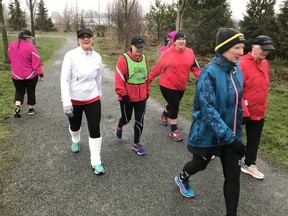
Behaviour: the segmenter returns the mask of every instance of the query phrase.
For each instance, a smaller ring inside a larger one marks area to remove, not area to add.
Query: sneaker
[[[38,111],[34,108],[30,108],[32,109],[29,109],[29,115],[33,115]]]
[[[183,140],[180,136],[179,131],[177,130],[173,131],[172,130],[169,134],[169,135],[174,141],[178,142],[182,142]]]
[[[194,197],[194,192],[190,187],[188,181],[187,179],[187,181],[183,181],[180,179],[180,175],[177,175],[175,178],[175,182],[178,186],[181,194],[186,197],[190,198]]]
[[[252,165],[248,166],[244,164],[244,165],[241,166],[241,170],[242,172],[250,175],[257,179],[262,179],[264,178],[264,174],[259,171],[257,166],[256,165]]]
[[[18,106],[15,106],[14,111],[14,117],[16,118],[20,118],[21,116],[20,110],[20,106],[16,105]]]
[[[146,154],[146,153],[142,145],[138,143],[139,144],[133,144],[132,148],[138,155],[143,156]]]
[[[164,116],[162,112],[160,115],[163,126],[168,126],[168,117]]]
[[[72,152],[74,153],[78,153],[80,150],[80,143],[72,143],[71,148]]]
[[[104,174],[105,172],[105,171],[104,167],[100,164],[99,165],[93,166],[92,165],[92,169],[93,169],[95,174],[98,175]]]
[[[123,129],[118,127],[118,122],[116,125],[115,134],[118,139],[121,139],[122,137],[122,133]]]

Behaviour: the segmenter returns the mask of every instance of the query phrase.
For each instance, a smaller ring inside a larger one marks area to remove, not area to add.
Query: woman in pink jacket
[[[180,103],[183,96],[189,79],[190,72],[191,70],[196,78],[200,75],[201,72],[195,58],[195,56],[192,50],[186,47],[186,36],[184,32],[178,31],[174,37],[174,42],[173,46],[165,51],[161,56],[157,63],[149,74],[148,79],[149,85],[156,77],[160,75],[159,83],[161,92],[167,103],[166,107],[161,115],[163,125],[168,126],[168,117],[171,127],[171,131],[169,135],[174,141],[179,142],[183,140],[180,135],[178,130],[177,123],[177,119]]]
[[[27,102],[29,109],[29,115],[35,114],[36,110],[34,106],[36,103],[36,97],[35,93],[36,85],[38,80],[38,76],[42,78],[43,75],[40,58],[37,50],[35,46],[30,43],[30,39],[33,38],[30,30],[21,30],[17,40],[11,42],[8,49],[8,56],[10,60],[11,64],[12,72],[12,78],[16,91],[15,95],[15,99],[14,118],[21,118],[20,107],[23,104],[25,92],[27,91],[27,96],[28,100]]]

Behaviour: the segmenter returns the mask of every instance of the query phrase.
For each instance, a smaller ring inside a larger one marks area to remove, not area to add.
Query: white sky
[[[44,0],[45,4],[48,9],[48,13],[50,16],[53,11],[57,11],[61,13],[63,11],[65,4],[68,4],[68,6],[75,6],[77,1],[79,9],[83,9],[85,10],[90,9],[94,10],[98,12],[100,7],[100,11],[102,11],[106,9],[107,2],[108,3],[114,1],[112,0]],[[238,19],[241,19],[246,10],[246,5],[248,1],[249,0],[230,0],[231,7],[232,13],[233,16]],[[150,4],[154,4],[155,0],[139,0],[143,6],[143,7],[145,11],[149,11],[149,8]],[[26,8],[26,1],[28,0],[20,0],[21,4],[24,9]],[[162,0],[163,2],[170,3],[175,2],[178,0]],[[12,0],[3,0],[3,3],[7,5]],[[278,6],[282,0],[276,0]]]

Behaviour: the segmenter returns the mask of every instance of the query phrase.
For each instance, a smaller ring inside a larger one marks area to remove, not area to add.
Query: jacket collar
[[[231,62],[229,61],[224,57],[220,54],[218,53],[216,53],[213,58],[212,61],[214,63],[222,67],[226,72],[230,72],[232,70],[238,65],[239,65],[239,61],[236,63]]]

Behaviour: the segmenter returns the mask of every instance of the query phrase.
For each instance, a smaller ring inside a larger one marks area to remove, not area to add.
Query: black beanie
[[[223,53],[235,45],[239,43],[245,43],[246,41],[243,34],[232,28],[220,27],[217,32],[216,35],[216,44],[215,51],[221,54]]]
[[[180,38],[183,37],[181,38],[186,38],[186,36],[184,32],[183,31],[179,31],[175,34],[174,38],[174,42],[175,41]]]

